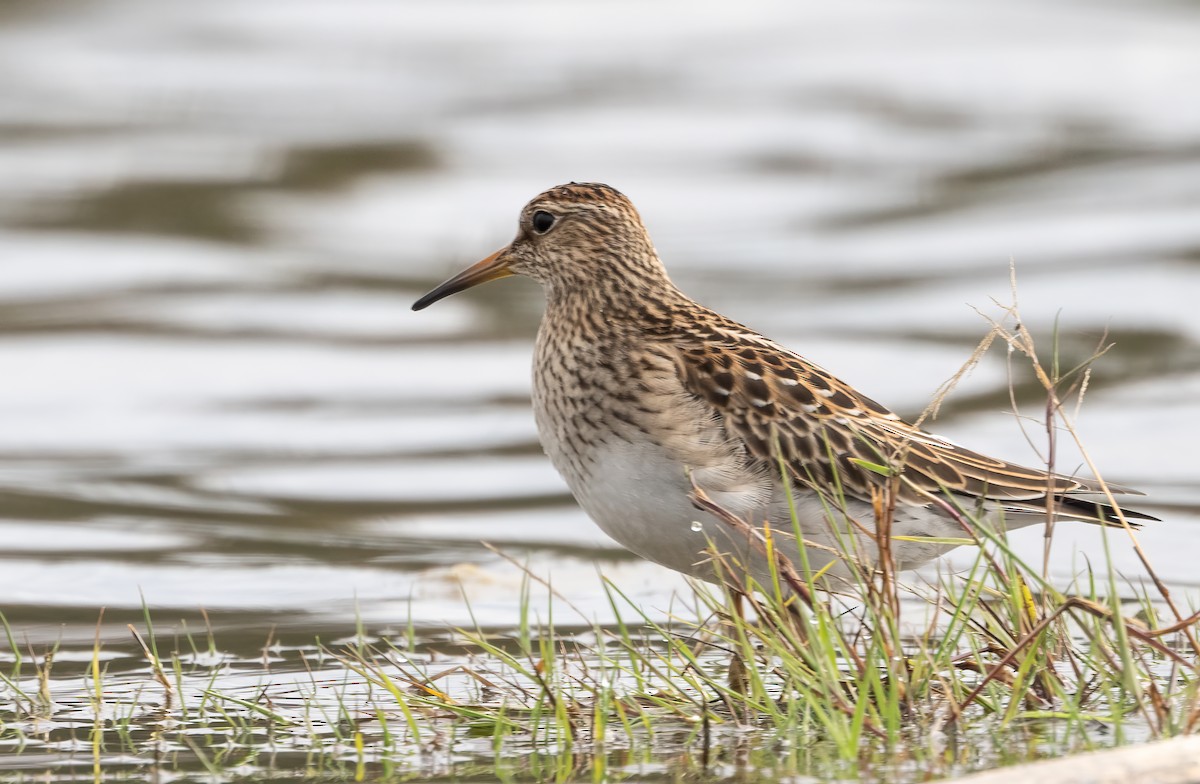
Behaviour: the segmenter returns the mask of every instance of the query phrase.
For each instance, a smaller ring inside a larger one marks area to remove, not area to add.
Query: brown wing
[[[678,363],[684,387],[710,404],[721,415],[728,431],[744,440],[753,455],[768,461],[782,460],[797,482],[819,489],[842,487],[849,496],[870,498],[872,486],[883,486],[886,476],[862,463],[903,471],[899,501],[921,506],[946,493],[992,500],[1015,508],[1044,507],[1048,491],[1074,509],[1061,512],[1082,519],[1097,518],[1096,503],[1062,496],[1099,491],[1097,483],[1024,467],[968,450],[904,422],[894,413],[799,356],[754,333],[719,330],[704,334],[679,348]],[[1149,517],[1128,512],[1128,517]]]

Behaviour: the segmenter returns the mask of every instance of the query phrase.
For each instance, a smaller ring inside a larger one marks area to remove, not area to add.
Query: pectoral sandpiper
[[[512,275],[526,275],[544,286],[548,304],[536,341],[532,400],[542,446],[582,507],[609,536],[638,555],[699,579],[715,579],[709,546],[730,554],[762,585],[769,577],[768,561],[735,529],[695,504],[697,491],[750,526],[791,534],[794,511],[811,570],[847,575],[850,559],[869,564],[875,552],[877,503],[886,485],[896,500],[891,524],[891,560],[898,569],[918,567],[956,545],[943,540],[964,536],[955,507],[1011,528],[1046,521],[1048,505],[1056,518],[1108,524],[1119,519],[1113,507],[1087,497],[1102,490],[1096,481],[1050,474],[981,455],[919,429],[792,351],[688,298],[672,284],[631,201],[607,185],[570,183],[542,192],[523,209],[514,241],[431,291],[412,305],[415,311],[474,285]],[[1156,519],[1126,509],[1127,520]]]

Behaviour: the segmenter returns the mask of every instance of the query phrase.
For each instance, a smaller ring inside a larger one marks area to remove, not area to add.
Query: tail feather
[[[1065,517],[1106,525],[1121,526],[1121,519],[1114,507],[1109,503],[1071,496],[1061,496],[1057,499],[1059,506],[1059,514]],[[1159,522],[1160,518],[1135,510],[1123,508],[1119,510],[1129,524],[1134,527],[1140,527],[1139,521]]]
[[[1055,519],[1078,521],[1107,526],[1121,526],[1121,518],[1118,514],[1117,509],[1107,502],[1070,495],[1060,495],[1055,498]],[[1044,498],[1025,502],[1009,502],[1003,506],[1005,513],[1026,516],[1044,516],[1046,512],[1046,501]],[[1131,527],[1138,528],[1145,522],[1159,522],[1160,519],[1146,513],[1121,507],[1120,512]]]

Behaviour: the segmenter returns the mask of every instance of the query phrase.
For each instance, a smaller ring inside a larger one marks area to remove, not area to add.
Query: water
[[[1165,519],[1145,529],[1141,542],[1164,579],[1195,603],[1200,501],[1193,450],[1200,431],[1200,159],[1200,9],[1194,4],[859,2],[819,7],[615,3],[222,1],[203,3],[0,3],[0,594],[0,607],[23,643],[90,643],[101,606],[105,639],[124,639],[145,602],[163,625],[207,615],[226,640],[260,641],[267,626],[299,641],[366,623],[436,629],[478,618],[499,627],[517,619],[521,571],[481,540],[546,576],[586,614],[606,618],[594,564],[654,613],[666,614],[680,579],[624,553],[582,516],[539,450],[529,406],[529,355],[541,305],[536,286],[520,280],[491,284],[414,315],[408,306],[430,286],[510,240],[520,206],[547,186],[570,180],[606,180],[635,199],[677,283],[696,298],[781,340],[902,413],[915,416],[968,356],[1009,292],[1009,262],[1016,264],[1023,317],[1047,350],[1056,320],[1065,361],[1085,358],[1105,336],[1116,344],[1097,366],[1079,422],[1090,455],[1110,479],[1148,492],[1138,507]],[[992,351],[946,404],[933,429],[980,450],[1031,464],[1038,460],[1008,408],[1006,354]],[[1061,526],[1052,568],[1063,581],[1102,551],[1096,531]],[[1114,560],[1129,579],[1142,574],[1130,546],[1114,538]],[[1021,551],[1040,559],[1041,531],[1018,534]],[[1018,370],[1021,400],[1036,417],[1041,401]],[[1058,465],[1072,470],[1083,461],[1063,443]]]

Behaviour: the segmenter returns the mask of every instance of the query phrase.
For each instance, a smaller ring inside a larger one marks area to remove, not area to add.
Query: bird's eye
[[[545,211],[538,211],[533,214],[531,225],[536,233],[541,234],[545,234],[554,224],[556,219],[554,215]]]

